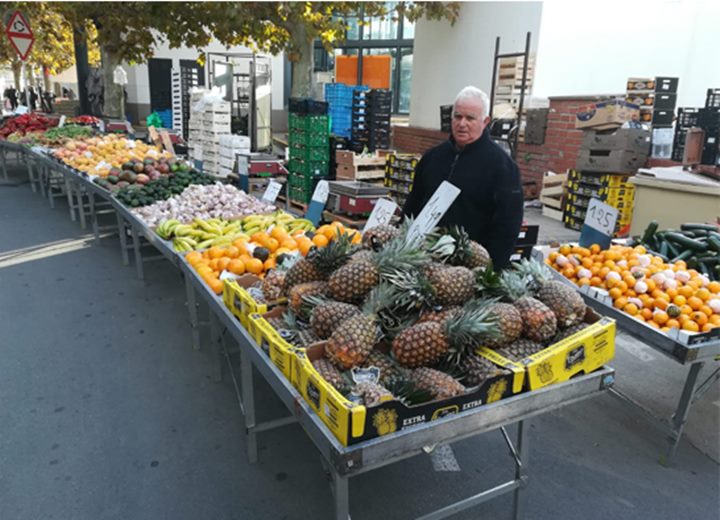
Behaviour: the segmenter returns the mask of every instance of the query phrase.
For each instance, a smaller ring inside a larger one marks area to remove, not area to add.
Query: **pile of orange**
[[[248,237],[242,237],[235,239],[229,247],[212,247],[204,251],[191,251],[185,257],[188,262],[216,294],[222,294],[223,284],[219,277],[224,270],[237,275],[248,273],[262,277],[266,271],[277,267],[277,256],[284,254],[306,256],[312,247],[325,247],[340,234],[349,234],[354,245],[361,241],[360,232],[344,227],[339,221],[319,227],[312,235],[300,230],[291,235],[282,225],[276,225],[269,231],[255,233]],[[257,248],[264,248],[263,254],[258,254]]]
[[[600,246],[595,244],[588,248],[572,245],[564,245],[549,255],[546,263],[579,286],[588,285],[606,290],[615,307],[652,327],[666,332],[674,328],[692,332],[707,332],[716,327],[720,327],[720,282],[710,280],[693,269],[689,269],[683,260],[668,265],[659,257],[649,254],[643,246],[632,247],[613,245],[608,250],[601,250]]]

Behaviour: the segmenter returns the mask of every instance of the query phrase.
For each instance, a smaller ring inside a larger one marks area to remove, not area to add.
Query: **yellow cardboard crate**
[[[586,316],[587,328],[519,362],[515,362],[484,346],[477,350],[478,354],[504,367],[517,366],[523,366],[526,372],[526,387],[530,390],[535,390],[553,384],[565,381],[581,373],[587,374],[599,369],[614,358],[616,325],[614,320],[606,317],[601,317],[589,308]]]
[[[267,353],[271,360],[285,376],[289,381],[293,381],[292,374],[293,370],[296,365],[293,360],[297,352],[304,352],[306,349],[296,347],[285,340],[277,330],[269,323],[268,319],[282,316],[285,309],[284,307],[277,307],[263,315],[254,313],[248,316],[249,325],[248,329],[252,336],[263,351]]]
[[[232,313],[238,318],[243,327],[248,328],[248,314],[255,313],[261,314],[267,312],[267,305],[256,301],[246,289],[252,286],[259,282],[260,278],[254,275],[246,274],[234,280],[224,279],[223,300]]]
[[[481,385],[460,396],[408,406],[397,400],[389,400],[370,407],[353,403],[346,398],[320,376],[312,365],[312,361],[323,357],[326,341],[311,345],[305,352],[296,352],[292,379],[293,383],[310,406],[344,446],[351,445],[450,415],[473,409],[520,392],[523,386],[524,368],[517,366],[509,368],[509,373],[499,375],[486,381]]]

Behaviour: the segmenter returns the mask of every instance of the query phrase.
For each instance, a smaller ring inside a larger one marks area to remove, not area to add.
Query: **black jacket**
[[[523,219],[523,194],[520,174],[517,166],[510,156],[490,139],[487,128],[479,139],[458,151],[452,138],[426,152],[417,166],[412,190],[403,209],[404,215],[417,216],[443,180],[447,180],[462,190],[441,221],[441,226],[462,225],[472,238],[484,246],[489,252],[495,268],[500,269],[508,265]]]

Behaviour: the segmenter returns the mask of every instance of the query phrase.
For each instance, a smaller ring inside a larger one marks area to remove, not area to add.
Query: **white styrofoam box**
[[[217,103],[209,104],[205,105],[205,112],[221,113],[219,114],[225,113],[230,114],[231,110],[231,106],[230,102],[219,102]]]
[[[236,155],[241,153],[244,154],[250,154],[250,147],[244,148],[234,148],[220,147],[219,154],[224,157],[228,157],[229,158],[234,159]]]
[[[219,138],[222,133],[220,132],[212,132],[205,130],[203,130],[202,135],[202,137],[205,141],[210,142],[217,144],[219,144]]]
[[[231,130],[231,126],[229,122],[223,123],[219,123],[203,121],[203,129],[208,132],[215,133],[230,134]]]
[[[227,113],[219,113],[205,112],[203,115],[204,122],[209,123],[221,123],[230,124],[231,120],[231,116],[229,112]]]
[[[219,157],[219,164],[223,167],[229,168],[233,168],[234,164],[234,158],[228,158],[221,155]]]
[[[220,138],[220,145],[225,147],[232,148],[250,148],[250,141],[249,137],[240,135],[225,135]]]

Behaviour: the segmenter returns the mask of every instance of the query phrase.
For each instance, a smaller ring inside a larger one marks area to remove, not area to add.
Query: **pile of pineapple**
[[[454,397],[482,384],[486,380],[508,372],[475,353],[476,346],[483,345],[493,348],[509,359],[518,361],[582,330],[586,307],[580,295],[570,287],[553,280],[550,271],[543,263],[524,261],[501,273],[493,272],[488,252],[461,228],[441,229],[418,241],[408,239],[409,223],[399,228],[383,225],[365,231],[361,244],[353,245],[348,235],[340,235],[326,247],[314,249],[291,264],[285,263],[268,273],[262,283],[262,292],[268,302],[287,297],[287,310],[282,318],[274,318],[269,321],[286,340],[298,347],[306,347],[324,340],[324,356],[312,364],[324,379],[353,402],[371,406],[390,399],[399,399],[408,404]]]

